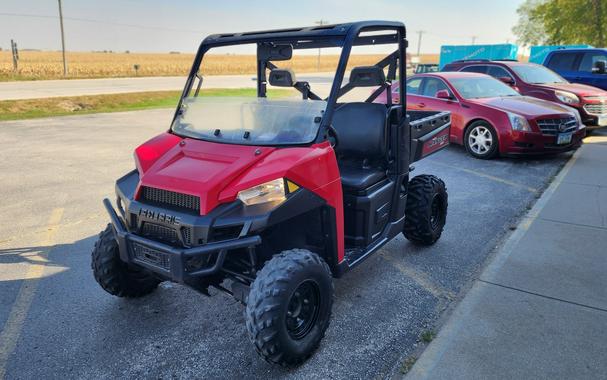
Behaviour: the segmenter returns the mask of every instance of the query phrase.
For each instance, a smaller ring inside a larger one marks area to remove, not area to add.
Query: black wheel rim
[[[307,335],[317,322],[320,305],[320,295],[318,285],[314,282],[310,280],[306,280],[300,284],[291,296],[288,304],[286,320],[287,330],[291,338],[298,340],[302,339]]]
[[[431,205],[431,210],[430,221],[431,227],[434,231],[435,230],[440,226],[442,215],[442,203],[441,198],[438,194],[433,197],[433,199]]]

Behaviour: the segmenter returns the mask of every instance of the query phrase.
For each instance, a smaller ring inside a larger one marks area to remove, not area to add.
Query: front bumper
[[[164,279],[182,283],[191,282],[198,278],[215,274],[220,271],[227,255],[228,251],[239,249],[252,249],[261,243],[261,237],[256,235],[226,241],[211,243],[191,248],[178,248],[128,232],[125,226],[107,198],[103,202],[111,220],[120,252],[120,258],[123,262],[138,265],[151,271]]]
[[[571,143],[564,145],[557,145],[556,141],[558,137],[551,135],[545,135],[538,133],[516,132],[504,139],[505,143],[501,150],[504,155],[540,155],[555,154],[570,151],[576,149],[581,145],[582,141],[586,133],[584,129],[573,132]]]

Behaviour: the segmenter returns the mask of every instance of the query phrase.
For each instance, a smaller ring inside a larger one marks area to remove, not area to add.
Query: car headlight
[[[243,202],[247,206],[271,202],[281,202],[286,199],[285,186],[285,181],[282,177],[250,188],[239,192],[237,198]]]
[[[578,96],[572,93],[564,91],[555,91],[555,94],[558,99],[562,102],[569,105],[578,104],[579,104],[580,100]]]
[[[512,113],[508,113],[508,115],[510,122],[512,130],[519,131],[531,131],[531,129],[528,122],[526,118],[520,115]]]

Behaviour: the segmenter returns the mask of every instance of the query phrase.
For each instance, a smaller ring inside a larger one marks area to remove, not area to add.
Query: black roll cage
[[[399,100],[397,104],[404,110],[406,100],[404,83],[406,78],[405,65],[406,60],[405,53],[408,44],[406,38],[406,29],[403,23],[388,21],[363,21],[352,23],[298,28],[239,33],[210,35],[202,41],[196,55],[172,121],[172,126],[180,113],[184,98],[189,94],[196,78],[200,77],[198,72],[204,55],[212,48],[248,44],[289,44],[295,49],[312,49],[334,47],[341,47],[342,49],[330,93],[327,99],[327,108],[322,119],[318,136],[325,136],[330,126],[338,99],[354,87],[349,83],[341,87],[350,55],[353,46],[362,46],[398,43],[398,50],[390,54],[375,65],[384,68],[388,66],[387,82],[399,79]],[[267,83],[266,78],[266,69],[275,69],[275,65],[268,61],[260,61],[258,56],[257,63],[257,97],[265,97]],[[321,99],[308,89],[300,84],[293,87],[315,101]],[[387,88],[387,84],[378,88],[366,101],[371,102]],[[360,36],[362,32],[385,32],[390,31],[396,32],[391,34]],[[391,101],[391,91],[387,91],[389,103]]]

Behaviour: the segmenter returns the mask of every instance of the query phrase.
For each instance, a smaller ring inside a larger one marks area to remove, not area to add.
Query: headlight
[[[246,206],[271,202],[281,202],[286,199],[285,186],[285,180],[282,178],[264,183],[239,192],[237,198],[243,202]]]
[[[555,91],[555,94],[558,99],[562,102],[569,105],[578,104],[579,104],[580,100],[579,97],[572,93],[564,91]]]
[[[508,113],[508,115],[510,122],[512,130],[519,131],[531,131],[531,129],[528,122],[526,118],[520,115],[512,113]]]

